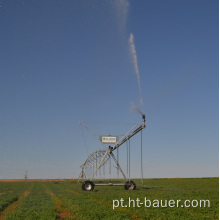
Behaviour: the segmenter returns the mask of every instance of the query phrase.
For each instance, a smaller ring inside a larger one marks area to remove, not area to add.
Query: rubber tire
[[[93,191],[94,189],[94,183],[92,181],[86,180],[88,181],[84,181],[82,184],[82,190],[87,191]]]
[[[132,181],[126,181],[126,183],[124,185],[125,190],[135,190],[136,188],[136,184]]]

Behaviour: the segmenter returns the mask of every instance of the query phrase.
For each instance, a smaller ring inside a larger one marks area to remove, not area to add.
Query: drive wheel
[[[86,180],[88,181],[84,181],[82,184],[82,189],[86,191],[92,191],[94,188],[94,183],[92,181]]]
[[[135,190],[136,188],[136,184],[132,181],[126,181],[125,185],[124,186],[125,190]]]

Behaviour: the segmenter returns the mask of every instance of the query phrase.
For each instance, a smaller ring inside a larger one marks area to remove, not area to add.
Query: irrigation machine
[[[136,124],[125,134],[120,138],[116,135],[117,136],[107,135],[100,135],[99,138],[95,137],[105,146],[105,149],[98,150],[90,154],[81,166],[81,172],[78,181],[82,180],[82,189],[86,191],[93,191],[95,186],[124,186],[125,190],[136,190],[136,185],[134,181],[130,180],[130,138],[131,138],[138,133],[141,132],[141,166],[142,178],[143,180],[142,159],[142,131],[145,127],[145,116],[140,110],[139,112],[142,116],[142,124]],[[98,171],[101,172],[101,168],[104,172],[105,164],[109,163],[111,167],[111,164],[112,159],[114,161],[117,169],[118,174],[120,172],[125,180],[125,183],[121,184],[117,183],[94,183],[94,179]],[[127,171],[127,177],[120,166],[118,158],[115,158],[114,151],[119,149],[124,143],[129,143],[129,155],[127,152],[127,170],[129,169],[129,175]],[[80,122],[83,126],[89,130],[89,132],[95,136],[83,122]],[[87,175],[89,169],[90,173],[90,176]]]

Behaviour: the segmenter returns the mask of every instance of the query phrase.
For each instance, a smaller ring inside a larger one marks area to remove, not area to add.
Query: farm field
[[[47,220],[58,219],[219,219],[219,178],[179,178],[175,179],[145,179],[144,182],[145,187],[140,187],[140,180],[134,180],[137,185],[137,190],[125,190],[123,186],[95,186],[94,191],[83,191],[80,183],[74,180],[54,181],[45,180],[43,181],[23,181],[0,182],[0,220],[29,219],[43,219]],[[199,208],[201,200],[202,206]]]

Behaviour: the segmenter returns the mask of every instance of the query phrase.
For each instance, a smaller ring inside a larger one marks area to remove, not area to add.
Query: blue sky
[[[27,169],[29,178],[77,178],[80,171],[79,167],[90,153],[103,147],[84,129],[85,140],[79,122],[84,120],[93,132],[109,133],[113,131],[123,134],[130,128],[132,123],[141,122],[141,116],[131,109],[131,100],[146,114],[146,128],[143,133],[144,178],[177,177],[211,177],[219,175],[218,119],[219,47],[218,1],[200,0],[191,1],[157,0],[117,0],[84,0],[80,1],[60,0],[35,1],[31,0],[1,0],[0,5],[0,117],[0,178],[23,178]],[[136,135],[131,141],[131,174],[135,177],[140,177],[140,135]],[[141,106],[138,82],[129,48],[129,34],[133,32],[142,91],[143,103]],[[122,145],[119,150],[122,167],[125,163],[125,146]]]

